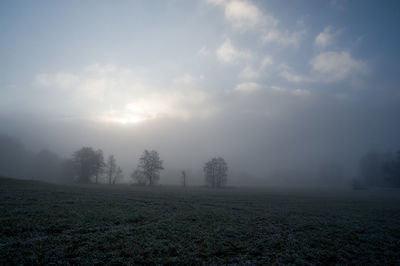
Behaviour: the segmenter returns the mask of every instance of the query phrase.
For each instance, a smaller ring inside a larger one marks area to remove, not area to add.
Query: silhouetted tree
[[[143,175],[146,181],[150,185],[154,185],[159,180],[160,176],[159,174],[160,170],[164,169],[162,165],[162,161],[160,159],[158,152],[154,150],[151,151],[145,150],[140,158],[140,159],[137,171],[137,175],[139,176]]]
[[[206,184],[212,187],[216,187],[218,188],[226,185],[227,179],[227,173],[228,169],[227,164],[223,158],[221,157],[217,157],[219,158],[214,158],[209,161],[205,163],[205,165],[203,169],[204,171]]]
[[[143,185],[143,186],[147,184],[147,180],[143,172],[144,171],[142,171],[138,168],[131,174],[131,178],[139,185]]]
[[[87,183],[91,183],[91,178],[97,176],[101,171],[102,165],[104,165],[104,162],[102,163],[99,162],[101,158],[100,157],[98,152],[93,150],[91,147],[84,147],[73,153],[72,160],[76,176],[78,182]]]
[[[112,184],[116,174],[117,168],[115,157],[112,155],[110,155],[107,160],[106,169],[106,173],[108,180],[108,181],[110,185]]]
[[[98,179],[100,175],[101,175],[104,170],[105,165],[103,151],[100,149],[95,152],[96,154],[95,162],[96,166],[96,170],[94,174],[95,176],[95,183],[98,184]]]
[[[121,168],[119,167],[118,167],[114,176],[113,182],[111,183],[116,184],[117,180],[119,180],[123,179],[123,172]]]
[[[185,171],[183,171],[181,172],[182,176],[182,183],[184,187],[186,187],[187,181],[187,176]]]

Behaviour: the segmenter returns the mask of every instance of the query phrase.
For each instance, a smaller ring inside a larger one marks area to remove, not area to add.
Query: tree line
[[[113,153],[106,158],[102,149],[95,149],[91,147],[83,147],[73,152],[70,158],[62,158],[55,153],[45,149],[42,150],[37,153],[30,152],[21,142],[11,137],[0,134],[0,176],[48,181],[53,182],[69,183],[74,182],[86,184],[93,183],[106,183],[112,185],[124,180],[124,174]],[[145,150],[140,157],[136,168],[129,176],[136,184],[153,186],[158,183],[160,179],[160,171],[164,169],[162,161],[158,152],[154,150]],[[224,159],[220,157],[212,159],[205,163],[203,170],[204,170],[205,184],[211,187],[222,187],[226,185],[228,168]],[[182,171],[182,185],[186,186],[188,182],[188,177],[185,171]]]
[[[89,147],[84,147],[73,153],[72,159],[73,165],[76,171],[76,179],[82,183],[89,183],[94,179],[96,184],[98,181],[98,176],[105,172],[109,184],[115,184],[115,181],[121,179],[123,176],[121,168],[116,166],[116,161],[113,155],[108,156],[107,163],[104,163],[104,158],[102,150],[98,150],[96,151]],[[139,163],[137,167],[130,176],[138,185],[147,185],[151,186],[157,184],[160,179],[160,171],[164,169],[162,161],[159,154],[156,150],[145,150],[139,159]],[[227,184],[227,173],[228,169],[227,164],[221,156],[217,158],[213,158],[205,163],[204,170],[206,184],[211,187],[221,188]],[[185,171],[182,171],[182,185],[187,186],[187,176]]]
[[[82,148],[74,152],[71,159],[72,167],[74,171],[74,175],[73,179],[81,183],[92,183],[94,180],[94,183],[98,184],[101,177],[104,180],[109,184],[116,184],[117,181],[123,179],[123,173],[121,168],[117,164],[114,155],[109,155],[105,162],[103,152],[101,149],[95,150],[90,147],[82,147]]]
[[[87,183],[102,183],[115,184],[124,180],[124,174],[114,155],[109,155],[106,159],[102,150],[89,147],[83,147],[74,152],[70,158],[63,158],[51,151],[44,149],[36,153],[31,152],[19,141],[9,136],[0,134],[0,176],[41,180],[52,182],[68,183],[72,182]],[[400,187],[400,149],[397,153],[370,151],[361,157],[359,165],[359,177],[353,186],[357,187],[361,185],[376,187]],[[137,185],[155,185],[160,179],[160,171],[164,169],[162,161],[157,151],[151,151],[145,150],[139,159],[137,167],[129,176]],[[203,168],[205,184],[210,187],[226,187],[228,168],[226,161],[220,157],[208,159]],[[323,177],[329,176],[332,181],[337,181],[344,175],[331,166],[320,169]],[[185,171],[181,171],[182,185],[186,186],[189,178]]]
[[[62,183],[68,183],[72,181],[73,171],[71,160],[62,158],[53,152],[43,149],[36,153],[32,152],[25,147],[23,143],[18,140],[7,135],[0,134],[0,175],[6,177],[31,179]]]

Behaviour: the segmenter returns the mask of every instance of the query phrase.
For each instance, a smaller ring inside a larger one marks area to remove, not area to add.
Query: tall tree
[[[73,165],[75,173],[78,182],[87,183],[91,183],[91,178],[96,176],[101,170],[99,159],[100,161],[99,153],[95,151],[90,147],[83,147],[73,153],[72,158]]]
[[[153,185],[158,182],[158,181],[160,177],[159,171],[163,169],[162,162],[160,159],[158,152],[154,150],[151,151],[145,150],[140,158],[137,173],[140,177],[142,174],[148,184]]]
[[[212,187],[217,187],[217,188],[225,186],[227,181],[227,173],[228,169],[226,161],[221,157],[217,157],[219,158],[213,158],[209,161],[205,163],[205,165],[203,169],[204,171],[206,184]]]
[[[117,168],[115,157],[112,155],[110,155],[107,160],[106,169],[106,173],[108,180],[108,181],[110,185],[112,184],[116,174]]]
[[[101,175],[104,170],[105,165],[103,151],[100,149],[95,152],[96,156],[95,159],[96,169],[94,174],[95,176],[95,183],[98,184],[98,179],[100,175]]]
[[[114,178],[112,183],[114,184],[119,180],[123,179],[124,175],[123,177],[123,172],[121,168],[119,167],[118,167],[114,176]]]
[[[142,186],[146,185],[147,181],[146,178],[143,173],[139,168],[139,167],[131,174],[131,178],[139,185],[143,185]]]

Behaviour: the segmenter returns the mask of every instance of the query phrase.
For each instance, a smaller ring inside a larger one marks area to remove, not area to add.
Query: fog
[[[400,1],[295,0],[64,0],[0,0],[0,265],[243,265],[400,265]]]
[[[104,124],[90,120],[68,119],[59,120],[32,116],[28,118],[14,117],[2,118],[2,132],[21,141],[30,152],[36,153],[43,149],[52,151],[64,158],[71,158],[73,152],[84,146],[90,146],[97,149],[102,149],[106,156],[114,154],[126,177],[122,182],[132,182],[129,177],[138,164],[139,158],[144,149],[154,149],[159,152],[165,168],[161,173],[160,184],[180,184],[180,171],[184,170],[188,172],[188,185],[203,185],[204,181],[202,168],[207,160],[215,156],[222,156],[227,161],[229,169],[228,185],[263,185],[316,186],[326,185],[347,186],[352,178],[358,178],[360,158],[369,150],[393,151],[397,148],[400,129],[394,114],[400,113],[397,105],[389,106],[356,106],[348,104],[337,106],[318,105],[299,106],[287,113],[282,112],[279,118],[261,118],[246,114],[238,115],[227,114],[194,121],[183,121],[167,119],[144,122],[140,125],[122,125],[110,123]],[[340,172],[340,176],[330,176],[322,170],[325,166],[332,166]],[[2,153],[7,155],[8,151],[3,149]]]
[[[130,175],[138,165],[139,158],[145,149],[158,151],[163,162],[160,184],[181,184],[180,171],[188,172],[188,185],[204,185],[203,166],[212,157],[223,157],[228,164],[228,186],[349,186],[351,180],[360,178],[360,158],[371,150],[393,153],[400,149],[400,109],[399,78],[395,70],[399,67],[399,60],[396,14],[382,12],[392,9],[373,2],[362,10],[354,3],[334,1],[314,6],[308,2],[301,2],[302,8],[287,7],[276,0],[268,4],[255,1],[215,1],[207,0],[182,4],[178,0],[165,3],[123,2],[113,5],[107,2],[78,4],[65,2],[58,6],[53,3],[41,3],[42,10],[32,9],[30,3],[18,4],[7,2],[1,4],[0,123],[0,134],[22,142],[29,154],[36,154],[45,149],[67,160],[76,151],[85,146],[103,150],[105,157],[114,154],[125,175],[123,183],[132,183]],[[28,170],[14,177],[33,178]],[[4,145],[1,152],[4,159],[10,152]],[[372,24],[370,17],[381,20],[379,25]]]

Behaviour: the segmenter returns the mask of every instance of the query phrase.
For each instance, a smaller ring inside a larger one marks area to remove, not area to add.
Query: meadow
[[[154,187],[91,185],[55,185],[41,182],[0,178],[0,265],[21,264],[184,264],[318,264],[324,265],[345,264],[368,264],[391,265],[400,264],[400,191],[385,189],[346,190],[320,189],[234,188],[214,189],[195,187],[158,186]]]

